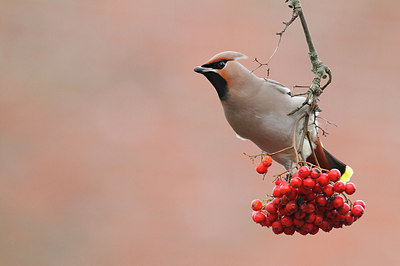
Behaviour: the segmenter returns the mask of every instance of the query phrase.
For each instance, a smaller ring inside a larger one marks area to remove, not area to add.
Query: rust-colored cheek
[[[226,81],[228,86],[230,85],[230,80],[224,69],[217,71],[217,73]]]

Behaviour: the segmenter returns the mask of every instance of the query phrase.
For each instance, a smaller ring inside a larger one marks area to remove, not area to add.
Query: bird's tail
[[[334,168],[338,169],[341,173],[342,175],[340,179],[340,181],[344,182],[345,183],[349,181],[353,173],[353,171],[351,167],[343,163],[332,155],[326,150],[323,148],[319,139],[318,138],[315,142],[316,146],[314,150],[314,154],[311,154],[307,159],[308,162],[315,164],[317,163],[315,159],[315,157],[316,157],[321,168],[329,170]]]

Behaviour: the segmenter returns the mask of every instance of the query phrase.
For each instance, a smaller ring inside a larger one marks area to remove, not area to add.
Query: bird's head
[[[230,51],[226,51],[218,54],[214,56],[202,65],[194,68],[194,71],[202,74],[210,81],[217,91],[219,97],[222,101],[226,99],[229,88],[234,83],[241,79],[244,75],[248,75],[250,72],[236,60],[247,58],[247,56],[237,52]]]

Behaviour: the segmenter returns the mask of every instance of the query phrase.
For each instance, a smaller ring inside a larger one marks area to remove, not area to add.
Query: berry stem
[[[319,163],[316,155],[314,149],[310,149],[312,150],[312,154],[316,163],[318,167],[319,168],[320,168],[320,164]],[[307,138],[309,142],[310,146],[311,148],[312,146],[312,144],[310,136],[310,132],[308,130],[307,134]]]
[[[352,205],[353,205],[351,200],[346,196],[344,192],[341,192],[343,193],[339,193],[345,198],[346,202],[347,203],[351,203],[349,204],[351,209]]]

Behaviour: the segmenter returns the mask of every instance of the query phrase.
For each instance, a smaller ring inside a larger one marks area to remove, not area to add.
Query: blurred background
[[[258,66],[251,59],[267,60],[276,46],[278,33],[292,14],[283,0],[202,0],[144,1],[2,0],[0,13],[0,265],[251,265],[338,265],[399,265],[397,246],[400,233],[398,156],[400,120],[399,102],[400,13],[395,0],[333,1],[301,1],[319,57],[332,69],[334,81],[320,98],[321,116],[338,125],[328,127],[329,136],[322,139],[326,148],[354,169],[353,181],[358,189],[352,200],[361,199],[367,202],[366,214],[352,226],[313,236],[275,236],[270,229],[262,228],[251,221],[250,200],[263,197],[272,190],[272,175],[283,170],[275,163],[263,182],[250,160],[241,153],[257,154],[259,150],[254,144],[237,139],[226,121],[215,90],[204,77],[193,72],[193,67],[201,64],[218,52],[231,49],[248,55],[249,59],[241,62],[251,70]],[[288,86],[309,84],[312,79],[305,41],[300,22],[296,21],[285,33],[279,50],[271,63],[270,77]],[[265,76],[265,69],[259,69],[256,75]]]

